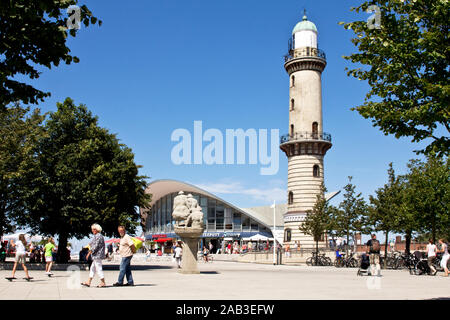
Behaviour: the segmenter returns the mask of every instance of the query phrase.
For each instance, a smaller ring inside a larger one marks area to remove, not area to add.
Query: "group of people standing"
[[[436,275],[437,271],[433,264],[436,258],[437,253],[441,253],[442,257],[439,265],[443,268],[444,272],[444,277],[448,277],[449,271],[447,265],[450,255],[448,250],[448,246],[444,240],[445,239],[439,239],[440,249],[437,248],[432,239],[430,239],[426,249],[427,253],[427,261],[432,275]],[[366,243],[370,260],[371,274],[380,276],[381,267],[380,264],[380,251],[381,247],[380,242],[376,239],[376,235],[372,233],[372,238]]]

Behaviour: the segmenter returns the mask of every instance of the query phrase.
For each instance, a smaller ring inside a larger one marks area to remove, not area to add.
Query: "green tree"
[[[410,209],[413,213],[414,219],[418,224],[417,231],[426,235],[436,241],[437,238],[442,237],[449,239],[450,235],[450,173],[449,160],[429,156],[426,162],[418,160],[411,160],[408,164],[409,172],[407,173],[408,185],[408,200]]]
[[[313,209],[308,211],[304,221],[302,223],[299,228],[299,230],[308,235],[312,236],[316,244],[316,264],[317,266],[318,251],[319,253],[318,243],[329,228],[330,222],[330,212],[327,200],[325,198],[325,193],[327,190],[322,182],[320,193],[317,195],[317,199]]]
[[[343,201],[338,205],[340,206],[333,211],[333,219],[332,226],[336,231],[339,236],[346,236],[347,246],[350,242],[351,237],[355,243],[355,233],[359,231],[363,231],[364,227],[363,219],[366,208],[366,204],[360,193],[356,194],[356,186],[351,183],[353,177],[349,176],[349,183],[344,188],[345,192]]]
[[[28,189],[24,195],[27,206],[26,214],[16,218],[23,225],[27,225],[36,233],[59,236],[59,248],[66,248],[67,240],[72,237],[80,239],[88,235],[91,223],[100,223],[106,235],[114,235],[119,224],[124,224],[129,232],[133,233],[138,224],[139,216],[138,207],[147,208],[151,196],[145,194],[146,178],[138,175],[138,167],[134,161],[132,150],[120,143],[114,134],[110,134],[107,130],[98,126],[97,120],[84,105],[76,106],[71,99],[67,98],[63,103],[57,103],[57,111],[51,114],[45,125],[46,137],[39,139],[35,149],[36,157],[28,163]],[[65,254],[61,250],[60,259]]]
[[[41,124],[44,118],[37,109],[30,113],[28,108],[23,108],[16,102],[14,106],[0,113],[0,236],[5,233],[14,231],[14,216],[23,213],[24,209],[24,204],[21,194],[23,187],[23,178],[26,174],[24,165],[33,155],[32,149],[36,141],[43,132]]]
[[[449,96],[450,88],[449,49],[448,14],[450,10],[450,2],[439,0],[374,0],[365,2],[352,10],[357,12],[364,11],[371,5],[377,5],[381,12],[381,25],[379,29],[370,27],[366,21],[357,21],[350,23],[341,22],[346,29],[351,29],[357,36],[351,40],[360,52],[343,57],[359,66],[348,71],[348,75],[368,82],[371,88],[366,96],[364,104],[351,109],[358,111],[364,118],[372,120],[373,126],[377,126],[385,135],[392,134],[396,137],[412,137],[413,143],[427,139],[431,142],[422,150],[415,151],[418,153],[448,155],[450,148],[450,121]]]
[[[78,0],[1,0],[0,5],[0,110],[9,104],[17,101],[21,101],[26,104],[31,103],[36,104],[51,94],[48,92],[44,92],[19,80],[23,76],[32,79],[39,78],[40,74],[37,67],[42,66],[50,69],[52,66],[58,66],[61,61],[67,64],[79,62],[79,58],[71,55],[66,43],[68,36],[76,37],[77,29],[67,29],[67,15],[66,11],[69,6],[78,5]],[[84,4],[80,9],[80,22],[87,26],[97,23],[101,26],[101,21],[94,17],[89,9]]]
[[[384,185],[384,187],[375,190],[376,196],[369,196],[371,205],[369,208],[369,221],[373,226],[375,231],[383,231],[385,234],[385,257],[387,257],[388,240],[389,233],[397,229],[399,223],[399,219],[402,201],[402,187],[399,178],[395,176],[395,172],[392,164],[390,162],[388,172],[388,183]],[[386,269],[387,258],[384,261],[384,266]]]

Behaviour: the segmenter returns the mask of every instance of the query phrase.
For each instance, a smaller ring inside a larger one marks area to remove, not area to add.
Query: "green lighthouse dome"
[[[304,31],[308,30],[309,31],[313,31],[318,32],[316,27],[314,23],[312,22],[307,20],[307,16],[305,14],[302,21],[298,23],[297,24],[294,28],[292,32],[293,36],[296,33],[300,31]]]

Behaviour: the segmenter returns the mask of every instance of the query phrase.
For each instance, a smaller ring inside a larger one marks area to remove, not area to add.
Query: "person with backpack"
[[[381,276],[380,257],[380,251],[381,247],[380,242],[376,239],[376,235],[372,234],[371,239],[367,243],[369,257],[370,261],[371,274],[373,277],[377,273],[378,276]]]

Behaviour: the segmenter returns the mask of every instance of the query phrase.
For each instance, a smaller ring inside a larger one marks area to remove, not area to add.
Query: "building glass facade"
[[[270,229],[254,220],[243,212],[231,207],[220,201],[201,194],[192,193],[193,197],[197,200],[201,207],[204,214],[204,232],[212,233],[225,232],[241,233],[256,232],[271,234]],[[174,197],[179,193],[171,193],[157,200],[152,207],[148,215],[146,229],[148,235],[153,234],[170,233],[174,232],[174,228],[175,222],[172,218],[172,206]]]

